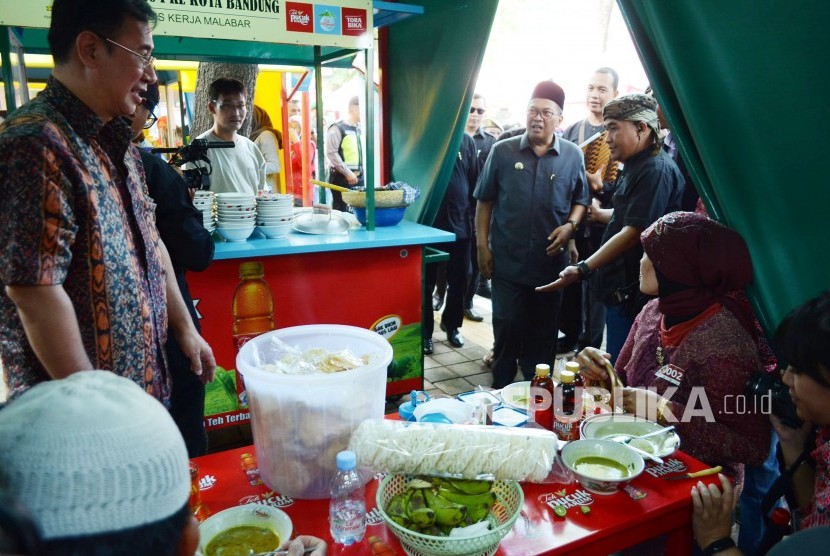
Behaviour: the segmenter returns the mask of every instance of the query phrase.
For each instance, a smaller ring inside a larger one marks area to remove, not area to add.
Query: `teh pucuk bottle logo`
[[[312,4],[296,2],[286,2],[286,27],[287,31],[313,33],[313,23],[312,18],[313,8]]]

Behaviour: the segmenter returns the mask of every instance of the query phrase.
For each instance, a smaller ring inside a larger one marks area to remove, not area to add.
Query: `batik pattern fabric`
[[[743,475],[743,464],[758,465],[766,459],[770,438],[770,425],[766,415],[752,411],[753,407],[736,407],[749,377],[760,365],[754,340],[735,316],[725,306],[690,332],[675,346],[661,345],[661,325],[663,317],[658,308],[658,300],[651,300],[638,315],[617,361],[616,368],[628,386],[654,389],[663,396],[670,387],[675,389],[667,408],[679,422],[672,422],[681,438],[683,451],[710,465],[720,465],[740,483]],[[690,409],[702,410],[704,402],[711,410],[712,422],[699,413],[687,420],[682,417]],[[664,369],[671,364],[670,372]]]
[[[0,180],[6,193],[0,208],[0,281],[3,285],[62,286],[74,306],[84,349],[93,365],[133,380],[164,404],[169,400],[170,388],[163,352],[167,326],[165,279],[154,215],[154,205],[147,192],[138,152],[130,143],[130,126],[119,117],[107,124],[57,80],[51,77],[43,93],[11,115],[0,128]],[[50,378],[29,345],[14,303],[0,290],[0,351],[10,398],[14,398],[38,382]]]

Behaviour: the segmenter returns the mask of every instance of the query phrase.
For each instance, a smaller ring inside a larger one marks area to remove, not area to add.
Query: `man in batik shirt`
[[[10,116],[0,128],[0,181],[4,186],[4,201],[0,206],[0,284],[0,354],[11,399],[41,381],[63,377],[84,369],[106,369],[133,380],[165,404],[170,396],[170,380],[163,354],[168,319],[195,373],[205,381],[212,379],[215,363],[212,352],[193,326],[176,285],[167,251],[159,239],[137,151],[130,143],[131,130],[120,116],[132,114],[141,102],[140,92],[157,79],[153,68],[151,24],[156,16],[145,0],[54,0],[48,41],[56,65],[43,93]]]

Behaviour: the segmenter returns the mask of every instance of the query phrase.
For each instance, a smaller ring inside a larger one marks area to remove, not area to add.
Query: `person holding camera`
[[[752,403],[739,403],[749,378],[761,366],[753,315],[730,294],[747,286],[753,277],[749,251],[740,235],[703,215],[676,211],[661,218],[642,233],[643,258],[640,263],[640,290],[658,298],[647,303],[636,319],[617,361],[616,369],[628,387],[623,390],[623,407],[626,412],[675,426],[683,442],[684,451],[710,465],[720,465],[741,484],[744,464],[758,465],[766,458],[770,442],[770,427],[765,416],[753,410]],[[607,377],[608,354],[589,346],[577,356],[583,377],[592,380],[603,380]]]
[[[193,206],[186,182],[174,169],[160,158],[143,149],[139,149],[147,184],[148,192],[155,203],[156,224],[161,238],[168,249],[177,285],[192,322],[196,329],[201,332],[197,314],[185,277],[187,271],[201,271],[206,269],[214,259],[214,243],[210,233],[204,228],[202,214]],[[174,334],[169,329],[165,346],[165,351],[172,384],[170,403],[170,412],[185,441],[189,457],[196,457],[207,454],[207,437],[204,425],[204,406],[205,386],[197,376],[190,371],[190,362],[183,352]],[[154,121],[153,113],[160,100],[158,83],[152,83],[140,95],[142,100],[131,120],[134,144],[141,141],[146,124]]]
[[[805,423],[794,427],[785,423],[774,408],[770,419],[779,437],[781,461],[785,470],[782,476],[782,489],[774,488],[774,494],[782,492],[786,495],[793,513],[793,529],[797,531],[821,527],[826,531],[830,520],[830,420],[830,290],[810,300],[795,310],[782,322],[776,334],[776,341],[788,363],[782,378],[796,409],[797,415]],[[731,516],[735,498],[731,483],[722,479],[721,488],[699,484],[692,488],[693,512],[693,527],[698,544],[704,550],[719,543],[730,544],[725,539],[731,527]],[[796,541],[801,532],[787,539],[781,546]],[[722,553],[741,554],[735,549]]]

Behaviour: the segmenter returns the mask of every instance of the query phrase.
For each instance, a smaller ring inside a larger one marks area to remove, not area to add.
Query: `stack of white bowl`
[[[202,213],[203,221],[203,225],[205,229],[212,233],[215,228],[215,215],[214,192],[203,190],[197,190],[193,199],[193,205]]]
[[[289,194],[265,194],[257,197],[257,214],[256,223],[261,233],[267,238],[278,238],[285,237],[291,229],[293,222],[293,195]]]
[[[217,193],[216,198],[217,213],[218,219],[217,230],[227,241],[238,242],[248,239],[255,229],[256,209],[255,195],[240,193]]]

